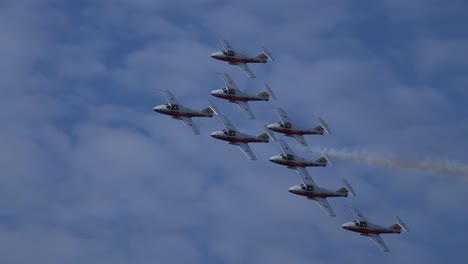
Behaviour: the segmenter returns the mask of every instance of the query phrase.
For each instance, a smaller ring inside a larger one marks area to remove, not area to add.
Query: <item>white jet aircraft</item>
[[[379,234],[400,234],[402,229],[408,233],[408,229],[401,219],[397,215],[396,218],[397,223],[389,227],[382,226],[370,223],[362,214],[358,209],[351,207],[352,212],[355,217],[357,221],[351,222],[346,223],[342,225],[342,228],[351,231],[360,233],[363,236],[369,237],[382,251],[390,251],[382,239]]]
[[[194,134],[199,134],[199,130],[191,118],[194,117],[212,117],[213,113],[212,108],[208,107],[201,111],[197,111],[192,109],[181,106],[169,90],[162,90],[168,102],[167,104],[154,107],[153,111],[163,114],[171,116],[175,119],[180,120],[189,128],[193,131]]]
[[[298,195],[304,196],[311,200],[315,200],[323,210],[326,214],[333,217],[336,216],[333,210],[326,199],[328,197],[348,197],[349,192],[356,196],[354,191],[347,181],[343,178],[343,182],[345,186],[336,191],[331,190],[319,187],[316,185],[309,174],[306,169],[307,168],[296,168],[296,170],[303,180],[303,184],[302,184],[289,188],[289,192]]]
[[[238,146],[247,157],[251,160],[255,160],[257,159],[248,144],[249,143],[269,143],[269,137],[267,133],[264,133],[259,136],[254,136],[242,133],[237,130],[232,124],[227,117],[220,114],[218,109],[214,105],[210,100],[210,106],[217,115],[221,120],[223,124],[225,129],[211,133],[211,137],[221,140],[229,142],[229,144]]]
[[[257,95],[249,94],[240,91],[229,75],[225,73],[222,73],[223,79],[225,83],[225,88],[215,90],[211,92],[211,95],[223,99],[227,100],[232,103],[236,103],[243,112],[248,119],[253,119],[255,118],[249,106],[248,101],[269,101],[270,95],[276,101],[276,97],[266,82],[265,85],[265,91]]]
[[[326,167],[328,163],[332,164],[328,158],[322,155],[322,157],[314,161],[300,157],[296,156],[289,146],[286,142],[282,140],[278,140],[279,143],[283,151],[283,154],[270,157],[269,160],[274,163],[281,165],[286,166],[291,169],[296,169],[301,176],[304,177],[301,173],[306,172],[305,167]]]
[[[316,135],[322,135],[326,132],[331,135],[331,132],[329,128],[323,120],[319,116],[319,123],[320,123],[317,127],[313,128],[301,128],[293,124],[293,123],[289,117],[283,109],[278,107],[276,110],[280,116],[281,122],[271,124],[266,127],[271,130],[285,135],[294,138],[297,143],[305,150],[308,151],[308,146],[306,141],[303,135],[309,134]]]
[[[225,39],[220,39],[220,43],[224,49],[223,51],[215,52],[211,54],[211,57],[216,59],[229,62],[230,65],[234,65],[239,67],[247,76],[251,78],[255,78],[255,76],[246,63],[266,63],[269,58],[272,62],[274,60],[270,53],[266,49],[262,47],[262,53],[255,57],[251,57],[246,55],[240,54],[234,50],[234,49]]]

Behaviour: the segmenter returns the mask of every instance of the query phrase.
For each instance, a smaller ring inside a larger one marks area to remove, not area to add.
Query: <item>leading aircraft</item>
[[[254,136],[246,134],[239,132],[229,120],[228,118],[220,114],[219,111],[210,100],[210,106],[212,109],[221,120],[223,124],[225,129],[211,133],[211,137],[221,140],[229,142],[229,144],[238,146],[245,155],[251,160],[255,160],[257,159],[255,155],[252,151],[248,144],[249,143],[269,143],[269,137],[267,133],[264,133],[259,136]]]
[[[356,196],[354,191],[347,181],[343,179],[344,186],[336,191],[331,190],[319,187],[316,185],[307,171],[306,168],[298,167],[296,170],[303,180],[303,184],[302,184],[289,188],[289,192],[298,195],[304,196],[311,200],[315,200],[323,210],[326,214],[333,217],[336,216],[333,210],[326,199],[328,197],[348,197],[349,192]]]
[[[271,55],[266,49],[262,47],[262,53],[255,57],[253,57],[241,54],[234,50],[234,49],[225,39],[218,40],[225,50],[221,51],[212,53],[211,57],[219,60],[229,62],[230,65],[234,65],[239,67],[247,76],[251,78],[255,78],[255,76],[246,63],[266,63],[268,59],[272,61],[275,59]]]
[[[319,117],[319,125],[314,128],[301,128],[294,124],[287,114],[283,109],[278,107],[276,110],[281,120],[280,122],[271,124],[266,127],[273,131],[284,134],[287,136],[292,137],[304,150],[309,151],[307,143],[303,135],[311,134],[312,135],[323,135],[325,131],[326,133],[331,134],[330,130],[326,123]]]
[[[389,227],[382,226],[371,223],[364,217],[360,211],[356,208],[351,207],[351,210],[356,219],[356,221],[343,224],[341,227],[347,230],[360,233],[360,235],[368,237],[383,251],[390,251],[380,236],[380,234],[400,234],[402,229],[408,233],[408,229],[404,222],[397,216],[396,217],[397,223]]]
[[[257,95],[250,94],[240,91],[230,76],[226,73],[222,73],[222,76],[225,83],[225,88],[215,90],[211,92],[211,95],[223,99],[227,100],[232,103],[236,103],[248,119],[253,119],[255,118],[249,106],[248,101],[269,101],[270,95],[276,101],[276,97],[266,82],[265,85],[265,91],[264,91]]]
[[[179,104],[173,95],[169,90],[162,90],[166,98],[168,103],[164,105],[160,105],[153,108],[154,111],[163,114],[171,116],[175,119],[180,120],[189,128],[191,129],[194,134],[199,134],[199,130],[191,118],[194,117],[213,117],[213,111],[209,106],[203,110],[199,111],[184,107]]]

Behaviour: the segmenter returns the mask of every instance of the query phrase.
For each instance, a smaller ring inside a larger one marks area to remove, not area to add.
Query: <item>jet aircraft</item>
[[[245,155],[251,160],[255,160],[257,159],[255,155],[252,151],[248,144],[249,143],[269,143],[269,137],[267,133],[264,133],[259,136],[254,136],[242,133],[237,130],[227,117],[221,115],[219,111],[210,100],[210,106],[212,109],[221,120],[223,124],[225,129],[211,133],[211,137],[228,142],[232,145],[238,146]]]
[[[307,171],[306,168],[300,167],[295,169],[303,180],[303,184],[302,184],[289,188],[289,192],[298,195],[304,196],[311,200],[315,200],[327,215],[332,216],[336,216],[333,210],[326,199],[328,197],[348,197],[349,192],[356,196],[354,191],[347,181],[343,179],[344,186],[336,191],[331,190],[319,187],[316,185]]]
[[[253,57],[241,54],[234,50],[234,49],[225,39],[219,39],[220,43],[224,49],[223,51],[215,52],[211,54],[211,57],[219,60],[229,62],[230,65],[234,65],[239,67],[247,76],[251,78],[255,78],[255,76],[246,63],[266,63],[268,59],[272,61],[274,60],[270,53],[266,49],[262,47],[262,53],[255,57]]]
[[[280,122],[271,124],[266,127],[271,130],[276,132],[281,133],[293,138],[304,150],[309,151],[307,143],[303,135],[309,134],[316,135],[323,135],[325,131],[326,133],[331,134],[330,130],[326,123],[319,117],[318,119],[320,124],[314,128],[303,128],[299,127],[293,123],[289,117],[283,109],[278,107],[276,110],[281,120]]]
[[[286,166],[291,169],[296,169],[300,174],[305,171],[305,167],[326,167],[328,163],[332,164],[328,158],[322,155],[322,157],[314,161],[300,157],[296,156],[292,150],[286,142],[280,139],[278,141],[283,151],[283,154],[270,157],[269,160],[274,163],[281,165]],[[297,169],[302,168],[304,169]]]
[[[194,134],[199,134],[199,130],[191,118],[194,117],[212,117],[213,113],[212,108],[208,107],[201,111],[199,111],[184,107],[179,104],[173,95],[169,90],[162,90],[166,98],[168,103],[164,105],[161,105],[154,107],[153,111],[163,114],[171,116],[175,119],[180,120],[189,128],[193,131]]]
[[[265,85],[265,91],[264,91],[257,95],[250,94],[240,91],[229,75],[225,73],[222,73],[223,79],[225,83],[225,87],[221,89],[218,89],[211,92],[211,95],[223,99],[227,100],[232,103],[236,103],[243,112],[248,119],[253,119],[255,118],[249,106],[248,101],[269,101],[270,95],[276,101],[276,97],[266,82]]]
[[[351,210],[356,219],[356,221],[343,224],[342,227],[347,230],[360,233],[360,235],[368,237],[383,251],[390,251],[380,236],[380,234],[400,234],[402,229],[408,233],[408,229],[404,222],[397,216],[396,217],[397,223],[389,227],[382,226],[371,223],[364,217],[360,211],[356,208],[351,207]]]

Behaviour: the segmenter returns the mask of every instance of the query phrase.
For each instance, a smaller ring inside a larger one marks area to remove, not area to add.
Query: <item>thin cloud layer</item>
[[[183,105],[197,109],[206,107],[210,91],[223,85],[217,72],[228,72],[240,88],[247,91],[259,91],[267,81],[279,98],[278,102],[251,104],[258,119],[248,121],[236,107],[220,100],[215,103],[242,132],[260,134],[264,125],[278,120],[273,108],[280,105],[302,126],[316,126],[315,116],[322,116],[332,128],[334,135],[306,137],[310,145],[319,148],[339,148],[343,146],[386,153],[404,153],[417,157],[438,157],[464,161],[464,146],[467,123],[463,115],[466,93],[457,88],[463,80],[456,68],[464,65],[456,54],[462,54],[466,36],[452,38],[440,33],[458,25],[446,18],[443,28],[429,27],[421,16],[407,30],[408,13],[416,6],[431,15],[435,5],[418,1],[407,8],[401,3],[375,3],[364,8],[344,2],[296,2],[220,3],[209,0],[195,6],[180,2],[134,1],[80,3],[32,1],[8,1],[0,4],[0,68],[3,74],[0,80],[0,120],[3,125],[0,131],[0,209],[0,259],[2,263],[182,263],[282,263],[286,261],[298,263],[373,262],[385,263],[408,262],[438,263],[462,258],[464,236],[450,233],[440,226],[456,226],[459,234],[463,233],[468,216],[465,211],[466,198],[454,198],[453,193],[463,193],[467,182],[425,174],[340,162],[333,167],[309,169],[319,186],[333,189],[341,186],[341,177],[346,177],[358,193],[358,197],[329,199],[337,214],[336,219],[327,218],[316,204],[287,192],[288,188],[301,182],[296,172],[271,164],[266,158],[281,152],[276,143],[251,146],[259,161],[248,161],[237,148],[210,138],[209,133],[222,127],[218,119],[194,119],[202,133],[196,137],[180,122],[152,112],[152,108],[166,100],[156,89],[170,89]],[[387,225],[393,224],[393,215],[400,215],[413,232],[384,238],[392,251],[383,255],[368,239],[342,230],[340,225],[353,219],[348,205],[358,206],[372,220]],[[209,53],[221,49],[217,37],[227,38],[238,50],[257,55],[262,45],[267,46],[277,60],[272,63],[251,66],[258,78],[250,81],[236,68],[211,59]],[[443,19],[459,9],[444,6]],[[390,32],[392,41],[382,45],[383,32]],[[303,153],[290,142],[300,156],[315,157],[312,153]],[[419,28],[428,34],[410,35]]]

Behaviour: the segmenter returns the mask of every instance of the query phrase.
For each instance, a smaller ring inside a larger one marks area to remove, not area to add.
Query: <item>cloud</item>
[[[356,147],[389,153],[406,153],[410,156],[427,156],[463,158],[466,123],[460,115],[464,102],[430,79],[426,82],[398,69],[406,69],[401,60],[389,60],[376,46],[355,34],[354,27],[364,25],[355,21],[355,10],[344,3],[290,3],[272,2],[220,4],[210,1],[182,8],[182,2],[128,1],[69,4],[55,2],[24,1],[3,3],[0,19],[2,69],[0,107],[1,111],[0,200],[3,210],[0,223],[1,260],[6,263],[40,262],[55,263],[82,263],[213,262],[337,262],[361,263],[363,258],[373,262],[392,263],[408,259],[435,263],[461,257],[453,250],[464,244],[462,236],[445,237],[439,232],[442,217],[445,225],[459,224],[468,218],[462,209],[465,200],[452,198],[453,193],[463,193],[465,185],[457,179],[441,179],[435,176],[342,162],[331,168],[311,170],[315,182],[327,188],[340,188],[340,177],[348,177],[359,197],[329,200],[339,217],[328,219],[316,204],[287,192],[287,188],[301,182],[296,172],[269,163],[267,157],[281,152],[276,143],[251,145],[259,160],[249,162],[237,148],[210,138],[209,132],[220,129],[222,124],[216,119],[195,119],[203,134],[195,137],[180,122],[151,112],[153,106],[164,103],[164,97],[154,89],[169,88],[185,106],[199,109],[206,107],[210,91],[223,85],[216,72],[227,71],[242,90],[258,92],[267,80],[279,98],[279,102],[251,103],[258,120],[247,120],[235,106],[219,101],[215,102],[242,132],[260,134],[264,125],[279,120],[272,107],[280,105],[301,125],[316,126],[314,115],[323,116],[334,132],[331,136],[306,137],[311,146],[322,148]],[[353,219],[345,205],[356,205],[377,223],[390,224],[394,214],[401,215],[412,229],[411,233],[384,238],[394,251],[384,256],[366,239],[341,229],[340,224]],[[428,73],[435,75],[462,64],[454,58],[464,47],[445,39],[432,38],[420,52],[406,47],[399,55],[410,57],[408,69],[423,69],[420,63],[427,59]],[[211,59],[208,54],[220,48],[216,41],[221,35],[241,50],[254,55],[263,44],[276,56],[277,62],[251,66],[259,78],[249,80],[236,68]],[[395,38],[403,39],[417,48],[423,38],[396,34]],[[432,58],[423,55],[440,49]],[[398,24],[393,24],[392,31],[399,32]],[[298,151],[303,156],[316,157]]]

